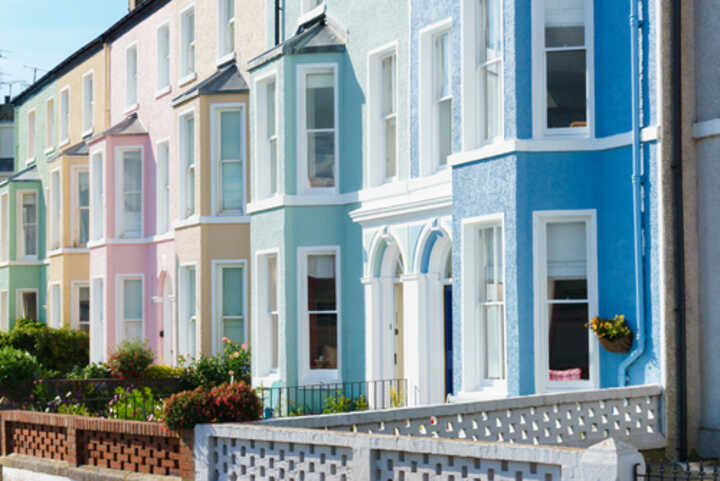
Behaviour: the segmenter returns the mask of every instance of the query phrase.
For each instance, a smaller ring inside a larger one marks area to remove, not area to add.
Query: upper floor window
[[[88,73],[83,78],[83,134],[86,135],[92,132],[94,120],[94,102],[93,79],[93,73]]]
[[[334,66],[326,67],[301,67],[302,71],[300,86],[300,112],[305,112],[300,117],[300,157],[303,161],[304,166],[303,185],[301,190],[314,189],[335,189],[337,185],[337,99],[335,82],[336,78],[336,70]]]
[[[27,135],[28,143],[27,149],[28,153],[28,157],[27,162],[31,162],[35,160],[35,153],[36,131],[35,133],[36,125],[36,113],[34,109],[28,113],[28,137]]]
[[[47,100],[46,107],[46,149],[53,149],[57,142],[57,127],[56,118],[57,114],[55,106],[55,100],[56,99],[52,98]]]
[[[169,228],[169,198],[170,194],[169,175],[169,142],[162,142],[157,145],[157,168],[156,170],[157,174],[156,178],[157,182],[156,190],[157,194],[157,224],[156,233],[161,234],[167,232]]]
[[[257,199],[262,199],[275,195],[279,190],[278,132],[277,121],[277,99],[276,76],[273,75],[257,83],[257,104],[256,127],[258,148],[255,155],[256,163],[255,168],[257,184],[255,190]]]
[[[76,170],[75,186],[76,184],[75,201],[76,209],[74,238],[75,238],[74,246],[79,247],[86,247],[89,239],[90,207],[90,198],[89,191],[90,189],[89,174],[88,170]]]
[[[7,193],[0,195],[0,262],[7,262],[9,259],[9,218],[10,214],[9,209],[9,198]]]
[[[142,224],[143,220],[143,165],[141,149],[120,150],[119,190],[120,196],[117,203],[119,207],[119,216],[118,232],[122,238],[140,238],[143,234]]]
[[[245,197],[244,192],[244,171],[246,150],[245,145],[245,117],[244,106],[237,107],[223,107],[215,109],[216,121],[214,125],[218,126],[215,133],[216,150],[219,154],[215,168],[216,182],[216,205],[215,212],[220,213],[243,213]]]
[[[156,91],[161,92],[170,88],[170,28],[168,24],[166,24],[157,29],[156,53],[157,57],[156,86]]]
[[[194,8],[192,7],[182,12],[180,24],[181,28],[180,41],[181,42],[180,49],[180,68],[181,78],[192,76],[195,72],[195,15]]]
[[[452,151],[452,93],[451,89],[452,81],[451,53],[449,46],[449,32],[444,32],[437,35],[434,39],[433,69],[435,73],[433,88],[434,93],[433,100],[434,113],[433,118],[435,129],[434,135],[435,141],[434,152],[438,166],[447,166],[447,158]]]
[[[60,94],[60,143],[61,145],[65,144],[69,142],[70,107],[69,102],[69,88],[63,89]]]
[[[50,177],[50,248],[51,250],[55,250],[61,248],[61,226],[62,220],[61,211],[61,200],[62,196],[61,189],[61,175],[60,168],[51,172]]]
[[[20,248],[21,258],[36,258],[38,254],[38,213],[37,194],[34,192],[21,192],[19,196],[21,211],[20,213],[22,222],[20,240]]]
[[[303,13],[307,12],[322,4],[325,0],[302,0],[302,7]]]
[[[183,219],[191,216],[195,214],[195,179],[196,175],[195,152],[195,123],[193,114],[189,113],[180,117],[179,126],[180,173],[181,177],[179,188],[180,198],[180,218]]]
[[[104,237],[105,225],[104,226],[105,210],[104,173],[104,168],[103,153],[97,152],[91,156],[92,204],[92,236],[93,240],[99,240]]]
[[[593,104],[593,91],[591,66],[592,44],[592,2],[585,0],[543,0],[533,4],[536,52],[540,67],[536,74],[534,92],[545,92],[538,96],[536,123],[538,133],[588,135]]]
[[[396,45],[392,43],[391,47],[383,47],[369,56],[370,91],[368,132],[368,169],[370,185],[377,185],[398,178],[397,139],[397,62]]]
[[[137,64],[138,58],[136,45],[131,45],[126,51],[126,109],[133,109],[138,103],[138,66]]]
[[[235,27],[235,0],[218,0],[219,13],[218,44],[218,58],[222,58],[231,54],[234,49]]]
[[[13,159],[15,156],[15,145],[14,124],[11,123],[9,124],[0,125],[0,158],[6,158]]]

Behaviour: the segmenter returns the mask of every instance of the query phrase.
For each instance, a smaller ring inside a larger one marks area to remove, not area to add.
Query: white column
[[[421,297],[427,300],[428,306],[426,310],[425,325],[428,342],[425,353],[428,359],[428,366],[426,388],[427,395],[426,404],[432,404],[443,403],[445,399],[445,336],[444,301],[444,287],[438,273],[428,275],[425,283],[426,291]]]
[[[425,292],[426,276],[413,274],[403,277],[404,317],[404,337],[403,341],[404,357],[404,371],[407,381],[408,403],[411,407],[427,403],[427,377],[429,357],[427,349],[427,331],[426,327],[427,309],[427,298],[420,295]]]
[[[367,381],[373,381],[382,379],[383,370],[382,369],[382,351],[383,347],[382,338],[380,334],[380,314],[377,299],[379,292],[379,284],[377,278],[366,277],[361,280],[364,286],[365,308],[365,377]],[[375,407],[377,394],[371,384],[368,394],[368,402],[371,409]]]

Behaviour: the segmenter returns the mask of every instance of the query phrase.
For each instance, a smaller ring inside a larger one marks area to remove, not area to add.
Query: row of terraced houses
[[[667,158],[663,153],[661,2],[640,0],[638,13],[624,0],[407,0],[350,2],[337,0],[131,0],[129,13],[14,99],[14,172],[0,187],[0,325],[7,330],[22,316],[90,332],[92,361],[103,361],[122,339],[146,339],[161,362],[174,365],[179,357],[217,354],[224,336],[251,347],[254,385],[291,385],[407,378],[409,403],[420,404],[666,382],[666,344],[670,323],[666,208]],[[603,349],[586,324],[590,318],[625,314],[636,337],[629,354],[616,354]]]

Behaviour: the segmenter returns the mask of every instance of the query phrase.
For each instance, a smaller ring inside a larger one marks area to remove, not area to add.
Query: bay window
[[[336,74],[335,67],[307,67],[303,66],[301,72],[300,111],[305,113],[300,116],[301,122],[301,154],[305,169],[303,190],[312,189],[335,189],[336,185],[337,165],[337,122],[336,89],[335,84]]]
[[[34,192],[21,192],[19,196],[21,212],[20,212],[22,223],[21,227],[20,244],[21,258],[37,258],[38,252],[38,213],[37,194]]]
[[[179,205],[181,214],[180,218],[185,219],[195,214],[195,180],[196,174],[195,151],[195,122],[193,113],[180,116],[179,127],[180,175],[181,175],[180,184],[180,200]]]
[[[125,107],[129,110],[134,108],[138,103],[138,58],[137,45],[132,45],[126,49],[126,96]]]
[[[215,340],[216,352],[221,352],[223,348],[221,339],[225,337],[240,345],[247,343],[245,315],[245,261],[218,264],[216,270],[216,309],[217,315],[215,331],[217,336]]]
[[[83,135],[86,135],[92,132],[94,121],[94,101],[93,78],[93,73],[87,73],[83,78]]]
[[[156,179],[157,183],[156,187],[157,201],[157,220],[156,233],[161,234],[169,231],[169,205],[170,197],[169,174],[169,142],[162,142],[157,145],[157,160]]]
[[[222,58],[232,54],[234,49],[235,27],[235,0],[218,0],[219,19],[218,34],[218,58]]]
[[[87,170],[76,171],[76,203],[77,209],[75,219],[75,245],[78,247],[86,247],[89,239],[90,207],[90,201],[89,188],[90,190],[89,173]]]
[[[181,81],[185,81],[185,79],[192,76],[195,72],[195,15],[194,8],[190,7],[181,13],[180,18],[180,69]]]
[[[143,281],[142,277],[133,277],[130,276],[121,278],[121,300],[122,340],[138,340],[142,341],[144,338],[144,302]]]
[[[118,200],[119,212],[119,225],[118,232],[122,238],[140,238],[143,234],[143,171],[142,149],[120,149],[120,159],[119,192],[120,196]]]
[[[216,117],[215,140],[219,157],[216,161],[215,173],[217,186],[216,193],[215,211],[219,213],[234,214],[243,214],[245,201],[244,188],[244,172],[246,148],[245,143],[245,106],[239,105],[235,107],[213,107]]]
[[[104,223],[105,215],[104,170],[103,153],[97,152],[91,156],[92,188],[92,240],[99,240],[103,238],[105,234],[105,227]]]

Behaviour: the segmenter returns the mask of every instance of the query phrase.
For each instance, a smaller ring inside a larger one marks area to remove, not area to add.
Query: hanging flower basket
[[[611,319],[602,319],[598,317],[593,318],[587,326],[591,327],[593,331],[597,336],[601,344],[607,351],[615,353],[628,353],[632,347],[633,341],[633,335],[625,319],[624,315],[620,314]]]
[[[631,348],[633,343],[633,339],[632,335],[626,336],[610,340],[606,338],[599,338],[600,343],[607,351],[615,353],[628,353]]]

